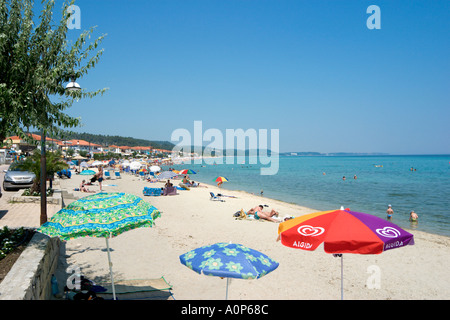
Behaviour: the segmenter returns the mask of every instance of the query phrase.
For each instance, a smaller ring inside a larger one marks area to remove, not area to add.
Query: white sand
[[[317,211],[306,208],[238,191],[219,190],[215,185],[207,188],[193,188],[189,191],[181,191],[175,196],[144,197],[142,193],[144,186],[161,187],[163,183],[150,183],[130,175],[122,174],[122,179],[104,180],[103,185],[114,184],[118,186],[104,186],[104,192],[128,192],[142,197],[162,212],[162,217],[157,220],[154,228],[132,230],[110,240],[114,277],[118,279],[144,279],[164,277],[172,286],[175,299],[225,299],[226,280],[197,274],[180,263],[178,256],[198,247],[219,242],[239,243],[264,253],[281,264],[276,270],[259,280],[232,280],[229,289],[229,299],[266,299],[271,300],[284,299],[340,299],[341,289],[341,275],[340,259],[325,253],[322,246],[313,252],[288,248],[276,242],[278,223],[237,220],[232,215],[241,208],[248,209],[262,203],[279,211],[281,216],[290,215],[296,216]],[[450,299],[450,293],[450,238],[417,231],[409,230],[415,237],[415,245],[387,251],[379,255],[344,255],[344,299]],[[80,267],[83,274],[94,281],[109,280],[109,276],[105,240],[96,238],[82,238],[66,242],[67,265]],[[80,184],[83,176],[72,175],[72,179],[61,180],[61,186],[78,196],[84,196],[89,194],[71,191]],[[375,276],[367,270],[379,270],[380,288],[368,288],[366,282]],[[239,197],[235,198],[224,198],[225,202],[210,201],[209,191]],[[97,192],[100,188],[96,185],[89,188]]]

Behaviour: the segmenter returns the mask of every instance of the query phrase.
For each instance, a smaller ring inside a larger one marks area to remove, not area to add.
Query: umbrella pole
[[[108,237],[106,237],[106,241],[107,251],[109,266],[111,282],[112,286],[113,296],[113,300],[116,300],[115,288],[112,269],[112,264],[110,254],[110,249],[109,244]]]
[[[228,289],[230,278],[227,277],[226,293],[226,300],[228,300]]]
[[[343,300],[343,254],[341,254],[341,300]]]

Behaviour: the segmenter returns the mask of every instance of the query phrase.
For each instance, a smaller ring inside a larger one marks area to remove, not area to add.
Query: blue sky
[[[105,87],[111,88],[104,96],[75,103],[66,113],[82,118],[84,126],[74,131],[99,134],[128,136],[152,140],[169,140],[174,129],[184,128],[193,133],[194,120],[202,120],[203,129],[216,128],[225,133],[225,129],[280,129],[280,151],[355,152],[384,152],[396,154],[450,153],[450,40],[450,1],[350,0],[333,1],[309,0],[157,0],[79,0],[75,3],[81,8],[81,31],[97,25],[94,35],[108,34],[101,46],[105,51],[99,64],[78,83],[91,91]],[[370,15],[365,11],[373,3],[381,9],[381,30],[369,30],[365,24]],[[80,31],[71,29],[69,37],[76,37]],[[62,1],[56,1],[55,9],[61,7]]]

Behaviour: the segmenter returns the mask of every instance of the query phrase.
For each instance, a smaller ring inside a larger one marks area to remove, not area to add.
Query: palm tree
[[[40,193],[40,176],[41,170],[40,166],[41,160],[41,154],[38,152],[34,152],[34,154],[18,164],[18,168],[32,172],[36,175],[33,185],[31,188],[31,193],[36,192]],[[47,178],[53,179],[55,173],[63,169],[66,169],[70,166],[61,159],[62,154],[60,150],[54,152],[46,152],[46,166]]]

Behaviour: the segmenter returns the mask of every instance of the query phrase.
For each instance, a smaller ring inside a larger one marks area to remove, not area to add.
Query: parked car
[[[34,173],[27,171],[23,171],[17,167],[17,163],[13,163],[6,171],[3,182],[3,190],[7,191],[13,189],[30,188],[33,184],[34,180],[36,177]]]

